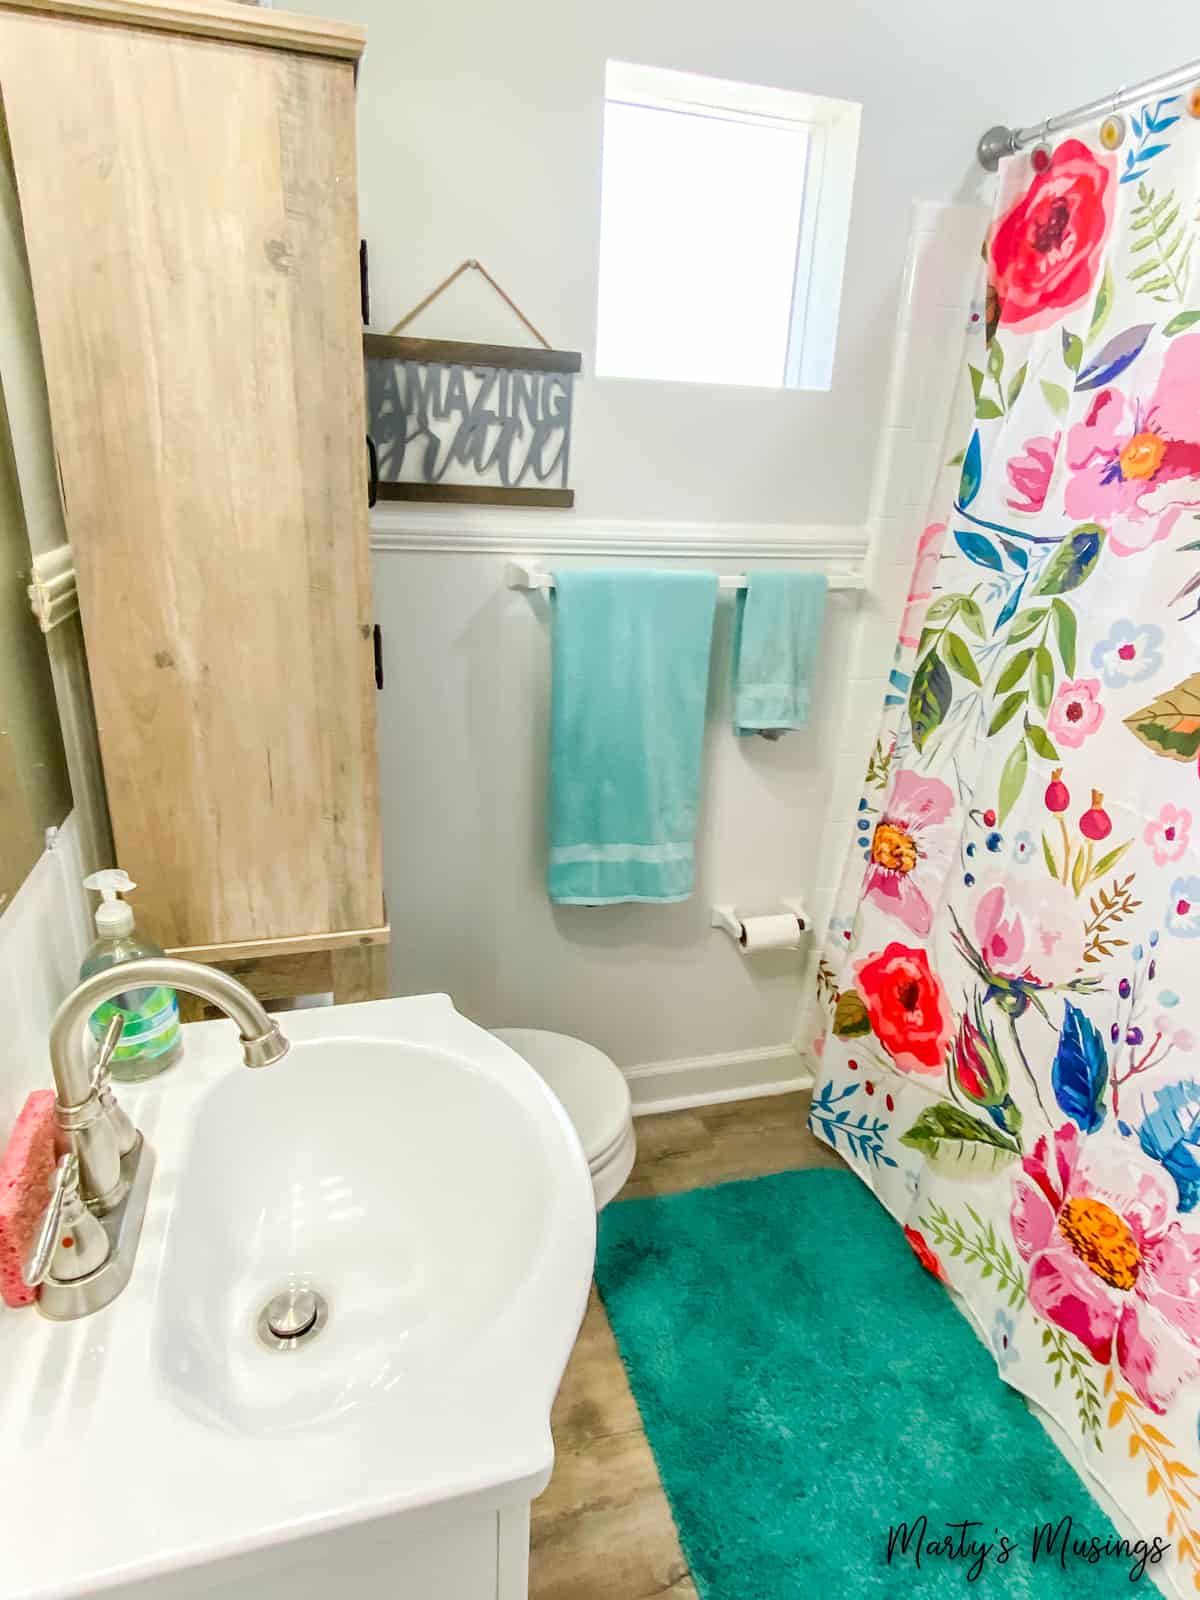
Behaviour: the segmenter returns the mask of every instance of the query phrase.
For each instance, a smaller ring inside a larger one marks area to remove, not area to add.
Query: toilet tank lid
[[[626,1079],[614,1062],[598,1048],[571,1036],[536,1029],[520,1028],[499,1028],[491,1031],[520,1055],[537,1071],[562,1105],[575,1128],[589,1163],[607,1153],[623,1134],[632,1116],[630,1091]]]

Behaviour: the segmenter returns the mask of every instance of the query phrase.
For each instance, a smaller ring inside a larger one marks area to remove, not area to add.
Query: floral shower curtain
[[[923,1263],[957,1290],[991,1345],[1004,1378],[1038,1402],[1071,1435],[1091,1471],[1144,1536],[1170,1540],[1169,1579],[1181,1594],[1200,1589],[1200,511],[1200,89],[1153,102],[1006,162],[984,255],[986,284],[969,337],[961,454],[950,463],[941,521],[924,532],[885,714],[856,818],[857,838],[817,982],[826,1018],[811,1126],[856,1168],[900,1221]]]

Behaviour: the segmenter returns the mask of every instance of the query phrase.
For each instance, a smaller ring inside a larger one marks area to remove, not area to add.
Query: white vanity
[[[292,1050],[272,1067],[246,1072],[232,1022],[189,1025],[183,1062],[155,1082],[120,1088],[120,1100],[158,1157],[132,1280],[111,1306],[74,1321],[52,1324],[31,1308],[0,1319],[0,1450],[4,1504],[0,1600],[103,1594],[115,1600],[187,1600],[208,1594],[274,1600],[380,1595],[392,1600],[520,1600],[527,1594],[529,1505],[551,1473],[550,1407],[583,1314],[592,1267],[596,1218],[588,1169],[571,1124],[534,1071],[503,1043],[459,1015],[445,995],[292,1012],[282,1019]],[[314,1326],[299,1337],[273,1335],[263,1309],[281,1294]]]

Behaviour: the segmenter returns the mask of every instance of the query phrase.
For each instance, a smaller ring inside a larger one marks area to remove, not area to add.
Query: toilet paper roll
[[[739,945],[748,953],[754,953],[761,950],[798,948],[801,940],[801,927],[795,914],[787,913],[743,919]]]

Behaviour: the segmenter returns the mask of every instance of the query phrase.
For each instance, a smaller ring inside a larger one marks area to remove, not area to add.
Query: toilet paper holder
[[[712,907],[711,926],[722,930],[728,934],[736,945],[744,946],[746,934],[744,920],[738,916],[734,904],[714,904]],[[795,917],[801,932],[808,931],[810,925],[808,915],[802,901],[795,898],[783,898],[780,904]]]

